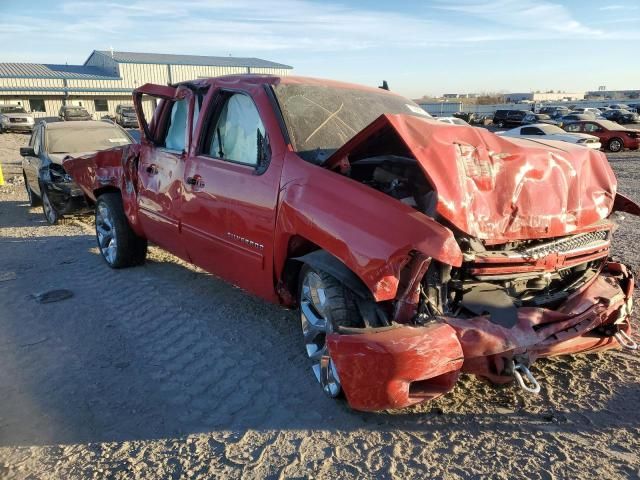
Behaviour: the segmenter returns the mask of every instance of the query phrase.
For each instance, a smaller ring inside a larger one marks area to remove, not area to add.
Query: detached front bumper
[[[538,358],[556,355],[598,351],[620,346],[614,335],[621,331],[629,334],[631,329],[630,320],[634,282],[632,275],[623,264],[610,262],[602,273],[586,287],[570,296],[557,310],[529,307],[519,308],[517,325],[507,328],[492,322],[486,315],[467,319],[444,317],[424,327],[400,326],[393,328],[363,330],[360,334],[333,334],[328,337],[329,351],[337,369],[344,392],[351,407],[358,410],[370,411],[404,407],[437,397],[451,390],[461,372],[473,374],[497,383],[512,382],[514,361],[528,366]]]

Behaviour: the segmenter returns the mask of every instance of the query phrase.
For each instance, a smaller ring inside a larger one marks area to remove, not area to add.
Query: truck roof
[[[327,79],[299,76],[283,76],[260,74],[233,74],[190,81],[180,82],[174,85],[182,85],[186,84],[195,85],[209,85],[213,84],[231,87],[241,85],[259,85],[264,84],[277,85],[281,84],[285,85],[298,84],[304,85],[327,86],[338,88],[347,88],[377,92],[383,92],[400,96],[397,93],[370,86]]]

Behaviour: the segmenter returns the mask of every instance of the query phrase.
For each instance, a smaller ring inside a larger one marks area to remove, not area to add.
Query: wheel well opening
[[[295,235],[289,239],[287,250],[287,255],[279,284],[285,291],[285,295],[290,299],[290,302],[294,307],[297,303],[297,292],[300,273],[303,263],[294,258],[300,257],[317,250],[321,250],[319,246],[301,236]]]
[[[107,186],[100,188],[93,191],[94,195],[96,199],[101,195],[105,194],[106,193],[118,193],[121,191],[117,188],[112,186]],[[96,202],[92,202],[90,203],[94,203]]]

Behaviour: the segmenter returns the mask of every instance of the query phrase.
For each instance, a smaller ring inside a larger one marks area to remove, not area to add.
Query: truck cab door
[[[278,123],[264,89],[260,84],[243,91],[214,89],[206,96],[200,123],[196,131],[196,139],[185,168],[185,188],[182,217],[182,232],[189,255],[193,263],[243,288],[268,299],[275,298],[273,279],[274,233],[280,179],[285,149]]]
[[[134,92],[134,102],[142,132],[138,167],[138,209],[141,228],[148,239],[181,258],[188,259],[185,247],[180,235],[180,217],[183,187],[183,173],[191,136],[192,120],[189,115],[192,110],[193,94],[188,88],[146,84]],[[147,120],[152,103],[157,103],[151,121]]]

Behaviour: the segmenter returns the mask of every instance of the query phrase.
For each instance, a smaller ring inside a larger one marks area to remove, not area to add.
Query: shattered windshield
[[[333,153],[382,114],[404,114],[426,118],[432,117],[415,103],[401,96],[383,90],[375,91],[353,88],[322,85],[296,84],[278,84],[274,89],[294,148],[301,157],[308,161],[320,164]]]
[[[105,123],[106,126],[81,128],[80,127],[51,129],[47,130],[46,141],[46,148],[48,152],[52,154],[71,153],[92,152],[131,143],[131,140],[123,130],[114,126],[110,126]]]

